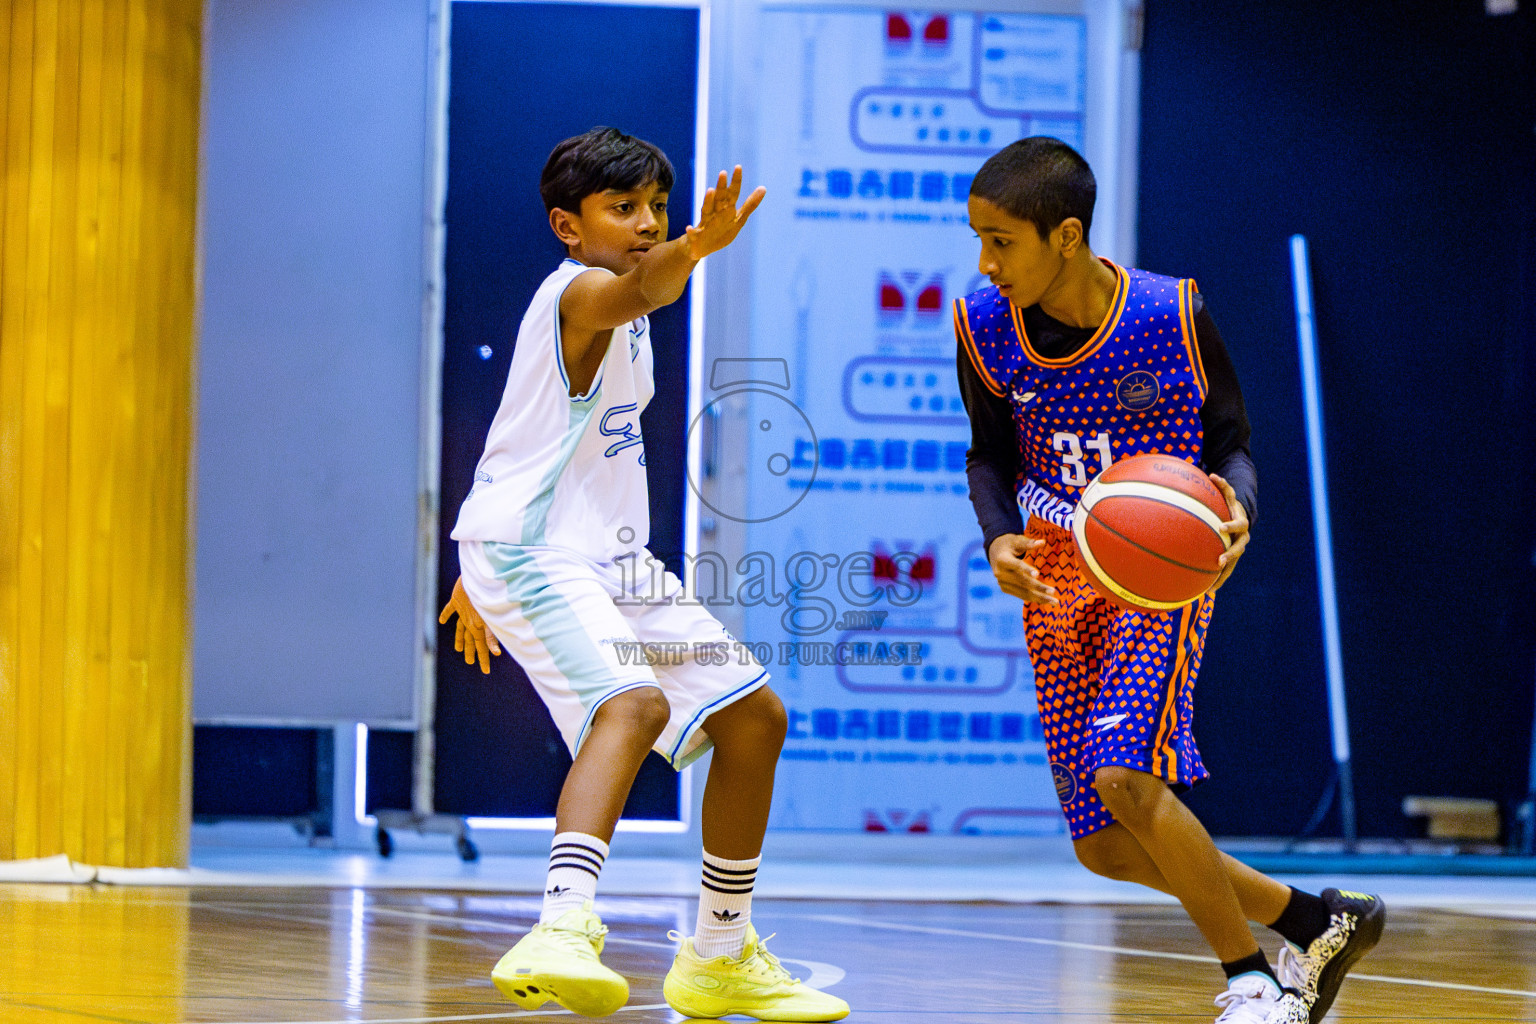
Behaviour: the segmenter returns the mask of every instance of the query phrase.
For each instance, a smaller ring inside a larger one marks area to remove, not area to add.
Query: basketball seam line
[[[1085,531],[1090,509],[1081,501],[1073,514],[1072,536],[1080,556],[1094,581],[1101,583],[1122,600],[1135,607],[1151,610],[1171,610],[1181,607],[1181,602],[1151,601],[1131,591],[1118,582],[1100,566],[1087,542]]]
[[[1164,484],[1141,481],[1102,481],[1097,478],[1087,486],[1078,503],[1090,511],[1101,501],[1116,497],[1134,497],[1157,502],[1166,506],[1180,510],[1199,519],[1222,537],[1224,548],[1231,547],[1230,540],[1220,532],[1223,523],[1218,514],[1198,498]]]
[[[1220,570],[1209,570],[1185,564],[1144,546],[1123,534],[1094,514],[1093,509],[1088,509],[1087,516],[1107,531],[1126,543],[1156,558],[1176,567],[1193,572],[1214,576],[1219,575]],[[1179,507],[1171,505],[1169,507]]]

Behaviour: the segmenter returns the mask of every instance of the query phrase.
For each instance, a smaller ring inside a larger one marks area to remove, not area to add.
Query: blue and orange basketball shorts
[[[1093,785],[1096,771],[1103,766],[1121,766],[1155,775],[1179,791],[1208,778],[1192,734],[1193,692],[1214,601],[1209,593],[1187,607],[1170,612],[1134,611],[1119,608],[1098,594],[1078,569],[1071,533],[1031,516],[1025,535],[1047,543],[1025,557],[1056,590],[1060,605],[1024,604],[1024,630],[1034,672],[1039,709],[1052,775],[1074,841],[1114,823]]]

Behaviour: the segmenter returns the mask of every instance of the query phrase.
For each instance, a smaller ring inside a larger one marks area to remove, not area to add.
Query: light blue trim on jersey
[[[564,367],[563,354],[563,340],[560,316],[560,304],[564,290],[580,276],[579,272],[568,280],[553,304],[554,321],[552,334],[554,341],[555,361],[568,397],[572,403],[587,401],[600,392],[606,360],[607,349],[612,343],[612,332],[605,347],[605,357],[586,393],[578,396],[569,396],[571,383]],[[588,269],[600,269],[590,267],[571,257],[567,257],[561,265],[570,264],[584,268],[583,272]]]
[[[607,691],[620,683],[609,664],[590,641],[579,617],[540,568],[534,555],[523,547],[497,542],[482,542],[482,549],[498,580],[506,586],[508,599],[517,604],[521,615],[531,626],[556,666],[585,706],[588,697],[595,697],[577,742],[585,735],[595,708],[615,693],[642,685],[656,685],[653,681],[635,682]],[[556,635],[579,637],[583,643],[557,642]],[[577,684],[588,680],[595,682],[584,695]]]
[[[592,394],[581,399],[573,399],[570,406],[567,430],[561,441],[557,459],[541,480],[538,490],[524,511],[521,544],[527,546],[545,546],[548,515],[559,479],[570,463],[581,440],[588,422],[601,394],[600,390],[595,390]]]
[[[556,297],[552,306],[553,320],[552,339],[553,337],[555,362],[566,392],[569,396],[570,382],[563,363],[562,332],[560,318],[560,302],[563,297],[563,292],[580,274],[572,276]],[[573,258],[567,257],[560,265],[571,264],[578,266],[586,266]]]
[[[590,730],[598,710],[602,705],[612,698],[624,693],[644,687],[661,688],[657,681],[651,680],[638,680],[615,688],[603,694],[599,699],[588,711],[579,730],[573,746],[573,756],[580,751],[582,745]]]
[[[682,770],[713,747],[713,741],[708,738],[688,753],[685,759],[680,760],[680,753],[693,733],[697,730],[708,715],[743,698],[766,683],[769,673],[764,669],[754,678],[700,706],[679,733],[672,747],[665,755],[669,763],[677,770]]]

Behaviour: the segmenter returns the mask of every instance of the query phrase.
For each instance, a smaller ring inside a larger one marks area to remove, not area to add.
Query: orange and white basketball
[[[1232,516],[1224,497],[1207,475],[1197,467],[1174,456],[1150,454],[1125,458],[1097,476],[1082,493],[1071,525],[1081,570],[1097,591],[1116,604],[1139,610],[1173,610],[1195,601],[1214,584],[1221,570],[1218,560],[1231,544],[1219,527]]]

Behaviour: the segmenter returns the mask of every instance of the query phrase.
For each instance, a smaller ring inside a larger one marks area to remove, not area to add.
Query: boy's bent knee
[[[743,744],[780,749],[787,734],[788,718],[783,703],[771,689],[761,687],[740,700],[716,713],[706,720],[704,728],[718,746],[722,744],[729,746]]]
[[[781,746],[787,734],[788,721],[785,707],[775,692],[763,686],[748,698],[751,702],[750,712],[753,723],[761,732],[765,738],[775,741]]]
[[[1167,789],[1166,782],[1148,773],[1116,764],[1097,769],[1093,785],[1104,805],[1116,819],[1132,827],[1152,813],[1159,798]]]
[[[670,706],[663,692],[656,686],[642,686],[614,695],[600,705],[594,717],[594,728],[615,728],[646,737],[648,743],[653,742],[665,728],[671,714]]]

